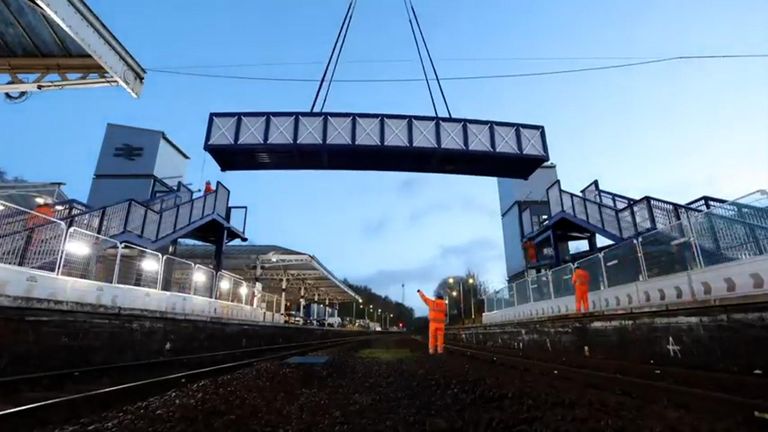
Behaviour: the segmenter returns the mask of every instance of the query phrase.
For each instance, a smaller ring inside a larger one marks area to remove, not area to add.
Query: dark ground
[[[617,389],[608,391],[578,382],[562,380],[555,374],[547,376],[457,355],[434,357],[426,356],[424,344],[406,337],[387,337],[332,353],[329,361],[321,366],[293,365],[277,362],[260,364],[227,376],[207,380],[55,430],[64,431],[434,431],[561,431],[618,431],[675,430],[684,431],[745,430],[742,425],[736,425],[731,417],[698,408],[695,400],[684,406],[669,403],[661,393],[655,402],[637,399],[631,393]]]

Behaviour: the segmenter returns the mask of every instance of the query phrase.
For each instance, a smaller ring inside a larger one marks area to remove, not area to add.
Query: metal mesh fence
[[[225,272],[218,272],[217,277],[215,291],[215,299],[217,300],[231,302],[233,289],[235,282],[237,278],[233,275],[229,274]]]
[[[186,294],[193,294],[193,277],[195,265],[191,262],[167,255],[163,257],[161,290],[164,291],[181,293]]]
[[[229,223],[235,228],[241,232],[245,232],[246,223],[247,211],[246,207],[229,207]]]
[[[125,244],[121,244],[118,259],[118,269],[117,284],[154,289],[159,289],[159,285],[162,260],[161,254],[131,245]]]
[[[586,201],[581,197],[577,196],[573,196],[574,204],[574,212],[577,217],[584,220],[587,220],[587,216]]]
[[[529,283],[528,279],[524,279],[515,282],[514,285],[515,297],[518,305],[523,304],[530,303],[531,299],[529,287]]]
[[[540,273],[535,276],[529,279],[532,301],[536,302],[544,300],[551,300],[550,283],[549,273]]]
[[[61,222],[38,213],[0,201],[0,263],[31,268],[36,270],[54,273],[57,269],[60,255],[66,233],[66,226]]]
[[[139,203],[131,201],[128,208],[128,213],[126,225],[126,231],[134,233],[142,236],[142,227],[145,215],[147,209]]]
[[[617,211],[608,207],[600,207],[601,212],[603,220],[603,228],[612,233],[616,235],[620,235],[619,227],[619,223]]]
[[[197,197],[192,202],[192,206],[190,220],[195,221],[201,218],[203,214],[203,208],[205,200],[205,197]]]
[[[650,207],[647,199],[643,199],[634,203],[631,208],[634,213],[637,230],[637,232],[642,232],[646,231],[651,228],[651,224]]]
[[[190,220],[191,214],[191,208],[192,204],[188,202],[187,203],[181,204],[178,209],[177,219],[176,224],[176,230],[187,225],[192,221]]]
[[[574,289],[572,284],[573,266],[569,264],[556,268],[551,271],[551,280],[553,293],[555,298],[568,296],[574,294]]]
[[[570,214],[574,214],[573,203],[570,193],[563,191],[561,191],[561,196],[563,208],[563,211]]]
[[[703,266],[709,266],[752,257],[768,253],[768,229],[759,225],[723,216],[711,212],[707,212],[691,217],[690,222],[692,231],[696,241]]]
[[[210,193],[205,195],[204,199],[204,203],[203,216],[207,216],[213,213],[214,211],[214,207],[216,195],[215,193]]]
[[[101,228],[99,234],[108,237],[121,233],[125,226],[130,202],[125,202],[117,205],[105,208],[102,213]]]
[[[215,289],[216,279],[216,275],[215,271],[206,267],[197,264],[194,269],[193,280],[193,290],[192,294],[201,297],[212,298]]]
[[[215,213],[222,217],[226,217],[227,207],[228,207],[230,191],[224,186],[221,182],[217,183],[217,187],[215,195]]]
[[[230,301],[234,303],[247,304],[251,294],[252,289],[246,282],[240,279],[234,279],[233,284],[232,295]]]
[[[143,236],[144,237],[152,240],[156,240],[157,236],[160,215],[154,211],[150,210],[147,210],[144,223]]]
[[[622,232],[622,236],[626,238],[629,237],[634,236],[637,232],[632,219],[633,214],[631,206],[618,211],[618,216],[619,222]]]
[[[117,261],[120,244],[114,240],[76,228],[70,228],[67,234],[60,266],[59,275],[107,283],[114,283],[116,275]]]
[[[698,267],[696,258],[695,247],[684,223],[680,221],[639,237],[639,244],[643,259],[647,278],[651,278],[685,271],[694,269]]]
[[[79,228],[85,231],[97,233],[101,231],[99,228],[104,210],[102,209],[81,214],[74,217],[69,220],[69,226]]]
[[[160,216],[160,224],[158,232],[157,239],[162,238],[174,231],[175,222],[178,209],[174,207],[168,210],[163,211]]]
[[[592,256],[575,263],[589,274],[589,291],[592,292],[601,290],[605,285],[603,270],[603,262],[600,253]]]
[[[496,301],[495,297],[494,297],[490,295],[485,297],[484,296],[485,308],[485,312],[494,312],[496,311],[496,307],[495,302]]]
[[[550,209],[550,214],[554,215],[562,210],[560,189],[558,184],[550,186],[547,190],[547,198],[549,203]]]
[[[587,215],[589,222],[597,226],[602,226],[601,214],[600,213],[600,208],[598,204],[590,201],[586,201]]]
[[[603,252],[602,256],[605,270],[606,283],[606,287],[611,287],[638,281],[642,279],[642,269],[636,244],[634,241],[626,241]]]

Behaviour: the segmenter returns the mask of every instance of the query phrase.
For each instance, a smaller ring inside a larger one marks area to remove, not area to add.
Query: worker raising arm
[[[419,295],[429,309],[428,320],[429,318],[429,354],[435,354],[435,348],[440,355],[444,350],[444,339],[445,327],[447,308],[447,304],[442,295],[438,294],[436,299],[432,299],[425,295],[421,290],[417,290]]]

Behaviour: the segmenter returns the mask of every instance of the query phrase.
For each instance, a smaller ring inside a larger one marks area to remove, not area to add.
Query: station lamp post
[[[470,277],[467,281],[469,285],[470,292],[471,308],[471,314],[472,322],[474,325],[475,317],[474,293],[472,288],[474,284],[475,281],[473,277]]]

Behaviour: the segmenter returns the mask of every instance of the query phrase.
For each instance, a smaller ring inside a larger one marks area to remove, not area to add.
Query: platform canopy
[[[86,4],[83,0],[0,0],[0,92],[6,93],[9,99],[19,98],[27,92],[54,89],[121,85],[136,98],[142,90],[145,71],[140,65]]]
[[[544,126],[494,121],[407,115],[362,113],[272,112],[236,112],[232,113],[212,113],[209,118],[204,147],[224,171],[233,170],[289,170],[304,169],[400,171],[461,174],[526,179],[549,159]]]
[[[316,293],[321,301],[341,302],[360,301],[360,297],[349,288],[312,255],[273,245],[229,245],[224,248],[223,270],[238,275],[250,283],[258,281],[262,284],[262,291],[280,296],[284,280],[286,285],[286,300],[290,302],[299,301],[303,287],[307,301],[313,299]],[[214,246],[193,244],[178,245],[175,256],[200,264],[211,266],[213,262]]]

